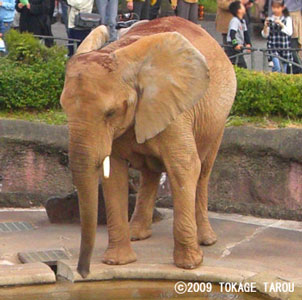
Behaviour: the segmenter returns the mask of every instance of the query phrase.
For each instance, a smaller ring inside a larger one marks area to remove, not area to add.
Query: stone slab
[[[82,278],[76,270],[77,261],[66,261],[58,261],[57,275],[62,277],[72,282],[89,281],[99,281],[113,279],[145,279],[152,280],[156,279],[171,280],[176,280],[199,281],[218,283],[219,282],[241,282],[250,277],[255,275],[255,273],[250,271],[227,268],[203,266],[193,270],[186,270],[178,268],[171,264],[146,264],[136,263],[120,266],[111,266],[101,263],[91,265],[91,271],[87,278]]]
[[[0,119],[0,138],[3,138],[11,140],[18,140],[24,142],[29,142],[33,143],[42,144],[53,147],[60,148],[67,151],[68,147],[68,131],[67,126],[55,125],[57,126],[49,125],[39,122],[33,122],[18,120]]]
[[[260,292],[269,296],[273,298],[273,299],[288,300],[290,299],[295,290],[295,284],[292,282],[290,282],[267,272],[262,272],[264,273],[259,273],[245,280],[245,283],[252,283],[252,282],[256,283],[256,289]],[[280,290],[276,287],[279,285],[284,286]],[[295,296],[298,296],[296,292]],[[301,298],[296,298],[299,299]]]
[[[0,265],[0,287],[3,286],[28,285],[52,283],[56,282],[56,278],[54,272],[46,264],[40,263],[33,263],[31,264],[5,265]]]

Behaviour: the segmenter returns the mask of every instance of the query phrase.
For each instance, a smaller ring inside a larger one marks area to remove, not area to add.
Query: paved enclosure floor
[[[197,270],[202,271],[204,267],[229,268],[257,273],[262,272],[270,272],[280,277],[302,283],[302,262],[301,258],[302,248],[302,222],[263,219],[233,215],[210,213],[212,225],[218,236],[218,241],[215,245],[207,247],[203,246],[204,256],[203,265]],[[59,248],[65,249],[73,262],[78,258],[80,239],[80,224],[50,224],[45,211],[41,209],[37,210],[0,210],[0,222],[27,222],[33,225],[34,229],[20,232],[6,233],[0,233],[0,267],[6,265],[19,265],[18,252],[25,251],[35,251]],[[131,242],[139,260],[131,265],[154,264],[169,266],[178,270],[173,264],[172,256],[173,250],[172,223],[173,219],[171,210],[164,209],[165,219],[158,223],[153,224],[153,235],[148,240]],[[101,264],[101,258],[107,246],[107,232],[105,226],[98,226],[96,244],[92,261],[93,264]]]

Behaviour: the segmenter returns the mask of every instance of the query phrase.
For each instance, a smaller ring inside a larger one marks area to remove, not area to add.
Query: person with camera
[[[266,18],[262,32],[262,36],[268,39],[267,44],[267,48],[272,50],[268,51],[268,54],[272,54],[271,58],[273,63],[272,72],[282,72],[281,64],[283,67],[283,72],[286,73],[289,62],[283,61],[278,58],[282,58],[288,61],[293,61],[292,51],[290,51],[290,38],[293,32],[292,20],[287,9],[284,4],[284,0],[272,0],[272,13],[273,13],[271,17]]]
[[[251,42],[247,27],[246,22],[244,18],[246,11],[245,7],[240,1],[236,1],[231,3],[229,9],[233,17],[230,22],[228,30],[227,39],[228,46],[226,50],[229,57],[242,53],[244,47],[249,48],[251,47]],[[247,66],[243,55],[239,55],[237,65],[243,68],[247,68]],[[233,64],[236,64],[236,57],[230,59]]]

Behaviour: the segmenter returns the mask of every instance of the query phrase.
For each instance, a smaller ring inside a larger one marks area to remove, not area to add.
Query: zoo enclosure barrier
[[[67,47],[69,46],[73,46],[74,53],[76,52],[77,48],[77,43],[82,42],[78,39],[65,38],[59,37],[50,36],[38,35],[34,35],[35,38],[39,38],[41,41],[42,39],[45,44],[45,40],[51,39],[55,41],[56,40],[61,41],[63,45]]]
[[[274,51],[274,50],[278,51],[286,50],[279,48],[270,48],[272,49],[264,48],[257,48],[253,47],[249,48],[243,47],[243,52],[240,52],[237,54],[229,57],[229,59],[235,58],[235,63],[237,64],[240,56],[251,56],[251,69],[255,71],[255,53],[262,53],[262,70],[267,70],[268,62],[268,57],[277,57],[281,61],[289,64],[290,75],[293,73],[293,66],[294,66],[302,70],[302,64],[299,64],[293,61],[290,61],[276,55],[267,53],[270,51]],[[50,39],[62,41],[65,46],[73,46],[74,54],[77,49],[77,43],[81,41],[77,39],[66,38],[50,36],[34,35],[34,37],[38,38],[44,41]],[[293,52],[297,52],[302,51],[302,48],[289,48],[285,49]],[[224,49],[228,47],[233,47],[228,45],[221,45]],[[282,69],[283,67],[282,63],[281,65]]]
[[[302,73],[302,63],[299,64],[293,61],[288,60],[276,55],[267,53],[270,51],[291,51],[292,53],[302,51],[302,49],[300,48],[286,48],[288,49],[280,48],[260,48],[250,47],[252,48],[243,47],[242,49],[243,51],[229,57],[229,59],[235,58],[235,62],[237,65],[240,56],[250,56],[251,58],[251,69],[255,71],[255,53],[258,52],[262,53],[262,70],[267,70],[268,62],[268,58],[271,57],[277,57],[280,61],[288,64],[289,66],[290,74],[294,73],[293,72],[293,66],[300,68]],[[229,45],[221,45],[224,49],[228,48],[233,46]],[[284,71],[283,66],[281,63],[282,71]]]

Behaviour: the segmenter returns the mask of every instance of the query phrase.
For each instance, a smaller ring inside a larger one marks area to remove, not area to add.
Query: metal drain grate
[[[58,260],[69,259],[69,257],[64,249],[54,249],[53,250],[37,251],[26,252],[22,252],[18,253],[19,260],[23,263],[27,263],[42,262],[47,264],[51,266],[56,265]]]
[[[22,231],[33,230],[34,228],[30,223],[26,222],[6,222],[4,223],[0,223],[0,232],[18,232]]]

